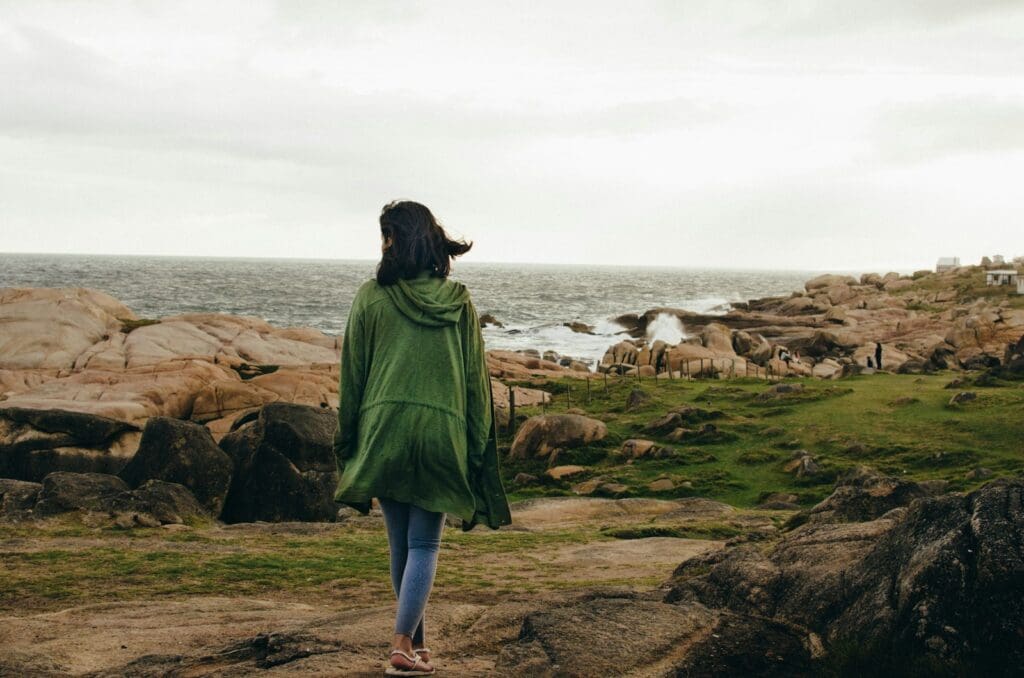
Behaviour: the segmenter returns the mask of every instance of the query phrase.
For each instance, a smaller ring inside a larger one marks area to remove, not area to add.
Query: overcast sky
[[[956,255],[973,264],[984,254],[1024,255],[1024,1],[970,0],[562,2],[87,2],[0,1],[0,252],[63,252],[371,259],[379,255],[378,213],[385,202],[401,197],[426,203],[452,233],[476,241],[467,261],[548,262],[706,267],[876,270],[932,267],[939,256]]]

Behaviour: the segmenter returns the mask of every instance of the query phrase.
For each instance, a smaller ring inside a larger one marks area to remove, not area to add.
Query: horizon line
[[[735,271],[781,272],[804,273],[854,273],[878,272],[887,267],[819,268],[754,267],[720,266],[690,266],[674,264],[644,264],[628,263],[624,264],[561,262],[487,261],[454,261],[453,269],[462,263],[473,266],[484,265],[517,266],[554,266],[659,269]],[[107,253],[85,252],[25,252],[0,252],[0,255],[71,257],[118,257],[219,260],[292,261],[338,262],[376,264],[380,259],[358,258],[283,256],[243,256],[176,254]],[[896,272],[924,270],[905,265],[889,268]],[[934,266],[928,270],[934,270]]]

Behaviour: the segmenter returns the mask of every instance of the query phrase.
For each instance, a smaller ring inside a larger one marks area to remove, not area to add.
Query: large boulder
[[[280,399],[278,395],[253,383],[254,380],[222,379],[208,384],[196,394],[190,418],[195,421],[206,423],[235,416],[259,409],[262,406]]]
[[[755,345],[754,337],[748,332],[744,330],[736,330],[732,336],[732,343],[733,349],[737,355],[748,356]]]
[[[620,341],[607,349],[601,361],[601,365],[636,365],[639,357],[639,350],[634,343],[627,341]]]
[[[516,641],[502,646],[498,661],[503,674],[522,676],[674,675],[682,676],[743,675],[772,676],[807,675],[811,656],[799,634],[783,624],[708,608],[700,604],[672,605],[632,594],[611,592],[606,594],[585,593],[568,600],[554,600],[525,615]]]
[[[6,328],[0,342],[0,368],[13,369],[43,368],[120,370],[154,365],[173,360],[197,359],[208,362],[268,364],[296,366],[337,363],[337,339],[310,328],[275,328],[261,319],[217,313],[193,313],[165,318],[158,322],[140,324],[128,308],[105,293],[85,288],[0,288],[0,323]]]
[[[338,509],[332,499],[339,479],[333,451],[333,436],[337,426],[336,414],[331,410],[287,403],[271,403],[262,408],[255,419],[244,423],[222,439],[221,446],[234,461],[235,471],[221,517],[227,522],[280,521],[334,521]]]
[[[758,334],[754,336],[754,344],[751,349],[748,356],[753,363],[764,367],[771,359],[773,354],[773,349],[772,344],[762,335]]]
[[[716,353],[710,349],[700,345],[683,342],[667,349],[666,366],[674,372],[679,371],[686,371],[690,373],[698,373],[702,365],[711,365]]]
[[[141,434],[135,425],[100,416],[63,410],[4,407],[0,412],[0,477],[37,481],[53,471],[117,473],[134,454],[139,444]]]
[[[186,488],[178,484],[154,480],[148,481],[133,491],[119,478],[108,474],[55,472],[44,478],[33,512],[36,517],[45,517],[76,511],[99,515],[123,527],[143,526],[153,527],[164,524],[207,520],[211,517]]]
[[[822,292],[828,299],[831,305],[841,304],[850,300],[855,296],[855,292],[851,288],[849,284],[843,283],[827,286]]]
[[[896,292],[913,287],[914,283],[912,280],[904,278],[899,278],[897,279],[890,279],[885,282],[883,286],[885,291],[890,292]]]
[[[949,329],[945,337],[945,341],[958,349],[973,346],[983,346],[994,338],[996,331],[996,324],[1001,319],[997,310],[982,307],[975,312],[957,319]]]
[[[150,527],[166,524],[182,524],[209,520],[211,516],[188,489],[179,484],[154,479],[147,481],[134,490],[112,496],[105,504],[106,509],[118,525],[128,527],[136,525]]]
[[[13,369],[51,368],[68,369],[73,366],[77,357],[93,345],[120,331],[123,320],[132,320],[136,318],[129,309],[112,297],[99,291],[82,288],[0,288],[0,325],[5,329],[0,336],[0,368]]]
[[[44,478],[35,509],[36,515],[45,516],[79,510],[103,512],[108,510],[112,499],[119,494],[126,493],[130,489],[124,481],[114,475],[98,473],[53,472]]]
[[[195,421],[207,423],[220,419],[230,419],[254,411],[271,402],[282,401],[318,407],[338,407],[338,377],[337,364],[304,367],[285,367],[247,379],[240,379],[235,375],[209,384],[196,395],[190,418]]]
[[[487,363],[490,375],[496,378],[519,379],[528,379],[534,377],[556,377],[563,376],[571,371],[558,363],[544,360],[538,356],[533,356],[523,352],[504,350],[486,351]]]
[[[1024,334],[1017,341],[1008,343],[1004,353],[1001,374],[1004,378],[1020,379],[1024,378]]]
[[[816,330],[805,348],[806,354],[815,357],[823,357],[827,356],[834,357],[846,354],[853,351],[860,343],[857,338],[845,332],[840,331]]]
[[[119,363],[122,368],[135,368],[174,360],[191,359],[229,364],[238,363],[299,366],[320,363],[329,364],[337,361],[336,339],[309,328],[276,328],[258,318],[215,313],[190,313],[164,318],[158,322],[141,326],[127,334],[114,335],[92,347],[75,362],[78,368],[108,368]]]
[[[848,275],[828,274],[822,274],[805,282],[805,288],[808,293],[817,290],[843,284],[848,285],[855,285],[859,282],[853,277]]]
[[[883,279],[878,273],[866,273],[861,275],[860,280],[860,284],[865,286],[870,285],[879,288],[883,285]]]
[[[55,379],[45,381],[35,388],[14,394],[2,403],[4,407],[19,407],[31,409],[59,409],[95,415],[140,425],[150,416],[169,416],[179,418],[189,418],[197,395],[209,383],[237,376],[233,371],[220,365],[196,359],[183,359],[126,369],[86,369]]]
[[[790,524],[811,523],[863,522],[876,519],[896,508],[909,505],[912,501],[932,494],[931,489],[916,482],[883,475],[868,467],[858,466],[847,471],[837,480],[835,489],[831,495],[810,509],[793,517]]]
[[[153,479],[179,484],[189,489],[198,501],[214,516],[221,514],[230,484],[234,462],[214,441],[209,431],[203,426],[192,422],[164,417],[153,417],[147,422],[138,451],[129,463],[120,471],[119,476],[133,487],[138,487],[147,481]]]
[[[830,358],[825,358],[814,365],[811,369],[811,374],[816,377],[826,379],[836,378],[842,373],[842,365],[836,361]]]
[[[0,478],[0,519],[15,519],[25,516],[27,512],[31,511],[36,503],[42,487],[40,483],[30,482],[4,478]]]
[[[576,414],[564,414],[560,415],[542,415],[529,418],[520,427],[511,445],[510,458],[547,458],[554,451],[578,447],[602,440],[607,434],[607,425],[599,420]]]
[[[673,576],[674,585],[665,600],[687,606],[694,603],[783,622],[821,639],[823,653],[835,652],[838,660],[854,657],[881,675],[906,675],[943,669],[962,675],[1013,675],[1024,663],[1024,645],[1019,641],[1024,624],[1024,480],[997,480],[966,496],[957,494],[921,498],[870,522],[809,524],[798,527],[768,550],[749,543],[684,562]]]
[[[834,306],[827,311],[824,317],[825,321],[838,325],[842,325],[847,323],[849,319],[847,315],[847,309],[842,306]]]
[[[672,449],[659,445],[653,441],[644,439],[634,439],[627,439],[622,445],[620,449],[620,454],[629,459],[648,458],[660,458],[673,456],[674,452]]]
[[[703,329],[701,333],[701,340],[704,346],[717,356],[725,356],[727,357],[736,355],[733,345],[731,330],[726,326],[720,323],[709,323]]]

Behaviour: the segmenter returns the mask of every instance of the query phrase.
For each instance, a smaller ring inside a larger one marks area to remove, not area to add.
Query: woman
[[[341,355],[339,425],[333,446],[341,477],[334,498],[367,514],[374,496],[383,510],[389,545],[391,578],[398,601],[389,675],[428,675],[435,670],[425,643],[424,612],[433,582],[440,539],[447,513],[461,518],[464,531],[481,522],[493,529],[511,522],[507,500],[499,477],[492,397],[478,316],[465,286],[448,278],[452,258],[468,252],[472,244],[451,240],[426,206],[405,200],[385,205],[380,216],[382,256],[374,278],[363,284],[355,295],[343,339]]]

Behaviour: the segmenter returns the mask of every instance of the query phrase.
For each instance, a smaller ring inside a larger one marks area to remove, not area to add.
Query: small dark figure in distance
[[[877,342],[876,341],[875,354],[875,364],[878,369],[881,369],[882,365],[882,344]]]

